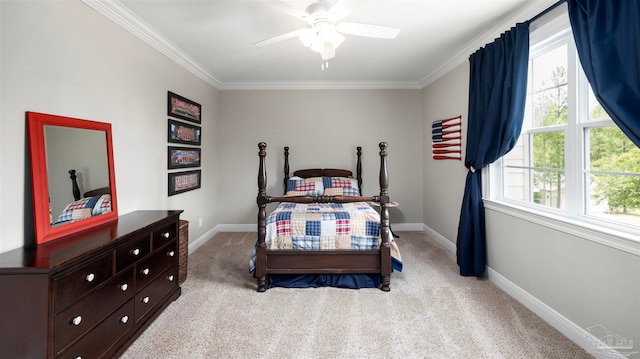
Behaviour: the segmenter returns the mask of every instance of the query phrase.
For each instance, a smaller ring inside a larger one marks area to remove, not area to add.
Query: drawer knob
[[[148,268],[144,268],[146,269],[141,270],[141,273],[144,275],[149,275],[150,271]]]
[[[174,257],[175,255],[175,251],[171,250],[173,251],[170,251],[166,254],[170,257]]]
[[[147,295],[146,297],[142,298],[142,300],[141,301],[146,304],[149,303],[150,299]]]
[[[128,321],[129,317],[126,315],[122,317],[121,316],[120,322],[124,324],[126,324]]]
[[[170,275],[167,277],[168,281],[172,282],[174,280],[174,276],[172,275]]]
[[[162,234],[163,237],[167,239],[170,237],[170,233],[168,232],[166,232]]]
[[[89,274],[85,277],[85,278],[87,282],[92,282],[95,278],[95,274],[91,273]]]
[[[138,248],[136,248],[132,250],[132,254],[135,256],[138,256],[140,253],[140,249]]]
[[[128,287],[128,285],[129,284],[125,283],[121,285],[120,288],[123,292],[127,291]]]
[[[76,359],[82,359],[82,357],[81,356],[77,356],[77,357],[74,358]]]
[[[81,321],[82,321],[82,317],[81,316],[77,316],[72,319],[72,324],[76,326],[80,325]]]

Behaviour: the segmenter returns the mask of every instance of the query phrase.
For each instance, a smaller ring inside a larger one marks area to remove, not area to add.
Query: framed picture
[[[168,142],[173,143],[177,143],[193,145],[201,145],[201,127],[169,119],[168,122]]]
[[[168,94],[168,108],[167,112],[168,116],[170,116],[189,121],[197,123],[201,123],[201,105],[169,91]]]
[[[201,163],[201,148],[179,147],[168,146],[168,169],[184,168],[195,167],[200,167]]]
[[[168,195],[170,196],[181,193],[197,189],[201,187],[201,170],[195,170],[191,171],[177,172],[172,173],[168,173]]]

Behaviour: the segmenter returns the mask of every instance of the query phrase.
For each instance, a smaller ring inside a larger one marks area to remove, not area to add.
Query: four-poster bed
[[[311,281],[311,286],[332,286],[358,288],[363,287],[379,287],[384,291],[389,291],[390,276],[393,269],[402,270],[402,263],[397,246],[390,232],[388,207],[389,201],[387,163],[387,143],[380,142],[380,170],[379,174],[380,194],[373,196],[362,196],[361,191],[362,180],[361,147],[357,148],[357,172],[355,180],[350,170],[340,169],[305,169],[296,171],[289,177],[289,148],[285,146],[285,195],[276,197],[268,196],[266,192],[267,180],[265,162],[267,144],[261,141],[259,148],[258,193],[257,197],[258,213],[258,238],[249,269],[257,279],[258,291],[263,292],[270,286],[299,286],[297,282],[291,285],[288,276],[304,276],[301,281]],[[279,203],[276,209],[267,217],[266,206],[270,203]],[[370,202],[380,204],[379,213],[370,206]]]

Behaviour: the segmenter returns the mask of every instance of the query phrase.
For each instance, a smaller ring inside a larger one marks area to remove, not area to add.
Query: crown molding
[[[201,65],[189,56],[181,49],[170,41],[116,0],[83,0],[81,1],[134,35],[150,46],[169,58],[185,69],[215,88],[220,88],[222,84],[210,73]]]
[[[520,8],[501,19],[491,27],[484,31],[461,47],[449,60],[439,66],[418,82],[422,88],[427,86],[450,71],[467,61],[470,55],[487,44],[494,41],[499,35],[512,27],[517,23],[527,21],[556,3],[559,0],[539,0],[535,1],[530,1],[528,5]]]
[[[257,82],[235,83],[223,83],[191,57],[124,6],[117,0],[81,0],[87,5],[95,10],[175,62],[182,67],[218,90],[249,90],[348,89],[362,90],[371,89],[422,89],[457,67],[467,61],[469,56],[479,48],[490,42],[517,22],[527,21],[558,1],[556,0],[539,0],[529,1],[527,5],[513,12],[468,42],[452,55],[449,60],[439,66],[417,82],[273,82],[263,83]]]
[[[87,5],[131,33],[199,78],[219,90],[254,90],[331,89],[422,89],[418,82],[346,82],[342,83],[328,82],[275,82],[263,83],[257,82],[235,83],[225,83],[221,82],[201,65],[181,49],[159,33],[152,27],[128,9],[117,0],[81,0]]]
[[[419,90],[423,88],[419,83],[413,82],[274,82],[266,83],[248,82],[246,83],[225,83],[220,86],[219,90],[373,90],[396,89],[406,89]]]

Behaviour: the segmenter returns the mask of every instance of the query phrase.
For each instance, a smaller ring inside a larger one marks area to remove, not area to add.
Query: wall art
[[[169,91],[168,94],[168,107],[167,112],[168,116],[170,116],[189,121],[197,123],[201,123],[201,105],[197,103],[187,99],[181,96]]]
[[[201,148],[181,147],[177,147],[169,146],[167,158],[168,158],[168,169],[184,168],[195,167],[200,167],[201,163]]]
[[[170,196],[189,191],[197,189],[201,187],[201,170],[195,170],[191,171],[177,172],[172,173],[168,173],[168,195]]]
[[[201,127],[169,119],[168,122],[168,142],[173,143],[177,143],[193,145],[201,145]]]

